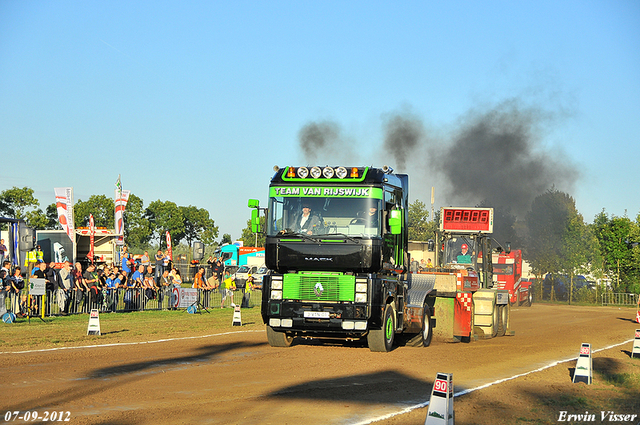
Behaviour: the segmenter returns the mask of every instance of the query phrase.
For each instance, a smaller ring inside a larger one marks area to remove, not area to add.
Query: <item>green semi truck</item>
[[[265,263],[270,272],[263,279],[261,314],[267,329],[267,338],[270,345],[276,347],[289,347],[295,338],[365,339],[371,351],[385,352],[392,349],[396,336],[401,335],[409,345],[430,346],[435,325],[441,335],[454,335],[457,270],[429,274],[411,273],[408,246],[407,220],[408,202],[408,175],[393,172],[390,167],[289,167],[275,168],[269,187],[269,200],[266,208],[261,208],[258,201],[250,200],[252,231],[266,233]],[[440,302],[437,288],[439,281],[454,288],[443,293],[451,302]],[[260,229],[260,214],[263,210],[266,215],[266,229]],[[433,317],[440,304],[442,320]]]

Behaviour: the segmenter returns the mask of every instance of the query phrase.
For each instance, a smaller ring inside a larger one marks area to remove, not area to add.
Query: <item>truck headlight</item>
[[[355,290],[355,292],[362,292],[366,293],[367,291],[367,284],[365,283],[356,283]]]
[[[367,294],[365,293],[356,293],[355,296],[355,302],[360,303],[365,303],[367,300]]]
[[[282,290],[282,284],[283,284],[282,280],[272,280],[271,284],[271,288],[277,290]]]
[[[271,293],[271,299],[274,300],[282,300],[282,291],[274,290],[272,290]]]
[[[281,325],[281,319],[277,318],[270,318],[269,321],[269,326],[274,327],[280,327]]]

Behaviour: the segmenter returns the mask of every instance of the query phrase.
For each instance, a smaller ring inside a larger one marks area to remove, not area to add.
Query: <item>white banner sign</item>
[[[173,288],[173,294],[172,299],[174,308],[186,308],[197,303],[198,297],[198,290],[194,288]]]
[[[46,291],[46,280],[41,278],[31,278],[29,282],[29,293],[32,295],[45,295]]]

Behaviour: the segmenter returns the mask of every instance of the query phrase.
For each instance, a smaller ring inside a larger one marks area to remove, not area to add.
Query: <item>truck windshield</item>
[[[475,265],[475,260],[477,256],[475,236],[464,236],[462,237],[452,237],[446,240],[445,245],[445,264]]]
[[[514,273],[514,269],[513,264],[495,264],[494,262],[493,267],[493,271],[494,275],[513,275]]]
[[[267,235],[272,236],[294,233],[310,235],[322,235],[341,234],[349,236],[380,236],[382,219],[381,210],[381,200],[372,198],[356,197],[308,197],[284,196],[284,197],[270,197],[267,220]]]

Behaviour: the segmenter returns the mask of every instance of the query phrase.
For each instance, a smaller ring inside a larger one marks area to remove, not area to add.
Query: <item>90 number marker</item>
[[[36,411],[27,411],[23,413],[19,411],[7,411],[4,416],[4,421],[7,422],[18,420],[21,420],[27,422],[31,421],[32,422],[38,421],[45,422],[66,422],[70,421],[71,413],[68,411],[51,411],[53,412],[45,411],[42,416]]]

